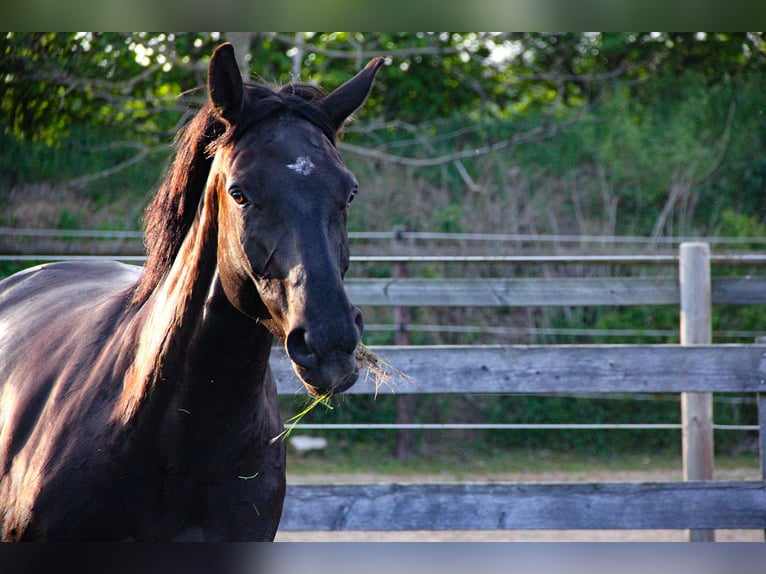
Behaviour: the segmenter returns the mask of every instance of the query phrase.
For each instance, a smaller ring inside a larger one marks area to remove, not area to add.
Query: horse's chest
[[[77,465],[62,465],[41,486],[30,531],[32,537],[42,539],[167,541],[172,540],[270,540],[275,536],[282,509],[285,482],[284,449],[278,444],[262,451],[230,450],[221,445],[218,449],[196,448],[180,443],[168,447],[156,439],[153,445],[134,444],[109,457],[83,457]],[[67,491],[68,497],[58,496]]]
[[[146,524],[165,524],[164,532],[146,535],[143,539],[204,541],[229,540],[269,540],[273,538],[281,516],[285,487],[284,450],[279,445],[256,453],[239,453],[235,451],[226,456],[209,452],[190,459],[168,460],[157,474],[153,504],[145,511],[155,517]]]

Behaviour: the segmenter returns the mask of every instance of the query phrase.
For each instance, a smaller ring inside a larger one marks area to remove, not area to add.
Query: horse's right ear
[[[241,113],[244,95],[242,77],[235,56],[233,47],[229,42],[219,46],[212,54],[208,69],[208,90],[210,102],[217,114],[229,124],[235,123]]]
[[[328,114],[332,125],[336,131],[341,129],[346,119],[363,103],[369,92],[376,74],[385,61],[383,57],[376,57],[371,60],[364,69],[353,78],[326,96],[320,103],[321,108]]]

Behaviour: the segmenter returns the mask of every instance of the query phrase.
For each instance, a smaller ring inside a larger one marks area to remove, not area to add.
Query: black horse
[[[357,181],[344,165],[334,143],[341,126],[366,97],[383,59],[375,58],[358,75],[328,95],[311,85],[291,84],[277,90],[243,82],[230,44],[223,44],[211,56],[208,73],[209,101],[180,133],[173,165],[146,213],[147,262],[144,269],[115,263],[62,262],[29,269],[0,282],[0,537],[4,540],[272,540],[280,523],[285,487],[284,443],[271,441],[283,428],[268,362],[274,335],[282,339],[297,374],[311,393],[340,393],[355,382],[358,371],[355,353],[363,328],[361,312],[348,301],[342,282],[348,265],[347,208],[357,191]]]

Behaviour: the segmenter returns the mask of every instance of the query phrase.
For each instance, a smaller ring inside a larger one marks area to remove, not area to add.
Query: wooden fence
[[[287,530],[614,529],[653,529],[766,528],[766,485],[762,482],[721,482],[695,481],[666,483],[572,484],[518,485],[511,484],[371,485],[290,485],[281,529]],[[393,390],[381,386],[380,392],[414,393],[588,393],[727,392],[756,393],[766,389],[766,345],[717,345],[684,348],[676,345],[566,345],[562,346],[386,347],[375,349],[414,379],[412,384],[401,384]],[[276,355],[274,367],[282,393],[294,393],[297,387],[283,354]],[[371,385],[358,384],[348,392],[372,393]],[[761,407],[761,426],[766,423]]]
[[[280,529],[287,531],[380,530],[616,529],[690,529],[690,540],[713,540],[713,529],[766,529],[766,481],[712,481],[712,392],[754,393],[758,400],[762,476],[766,479],[764,449],[766,442],[766,345],[710,344],[710,305],[715,304],[766,304],[766,280],[762,277],[710,277],[710,254],[707,244],[687,244],[679,247],[679,279],[606,278],[541,280],[537,279],[469,280],[366,279],[348,280],[348,290],[356,305],[412,306],[641,305],[677,305],[681,306],[681,345],[580,345],[379,347],[375,350],[412,379],[390,388],[381,386],[379,393],[682,393],[684,457],[684,481],[632,483],[490,484],[365,484],[289,485]],[[280,394],[294,394],[298,385],[283,353],[276,351],[272,360]],[[372,385],[358,383],[348,393],[376,393]]]

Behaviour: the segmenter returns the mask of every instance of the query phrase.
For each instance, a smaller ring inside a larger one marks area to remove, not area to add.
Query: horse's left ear
[[[208,68],[208,90],[210,102],[218,115],[230,124],[235,123],[241,113],[244,94],[242,77],[235,56],[233,46],[229,43],[221,44],[213,53]]]
[[[345,121],[355,110],[361,106],[370,91],[375,75],[384,62],[384,58],[376,57],[371,60],[364,69],[353,78],[329,94],[320,102],[320,106],[329,116],[336,131],[340,129]]]

